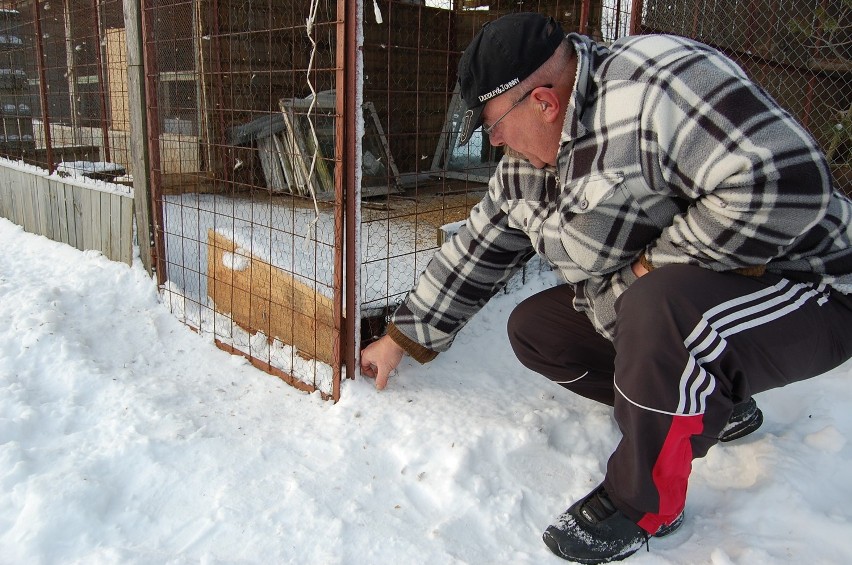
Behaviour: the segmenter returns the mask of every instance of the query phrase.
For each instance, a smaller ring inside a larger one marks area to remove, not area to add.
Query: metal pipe
[[[344,304],[350,303],[352,291],[350,286],[344,284],[344,276],[348,281],[348,269],[344,261],[344,254],[339,243],[343,242],[342,247],[347,249],[355,243],[349,239],[349,233],[345,222],[348,215],[347,194],[348,175],[347,142],[348,99],[344,94],[347,84],[348,50],[346,49],[348,12],[345,7],[345,0],[338,0],[337,5],[338,14],[343,14],[338,20],[336,28],[336,48],[337,66],[335,80],[335,127],[334,224],[333,281],[333,334],[334,340],[332,358],[332,399],[337,403],[340,394],[341,366],[346,362],[344,358],[348,355],[348,340],[354,340],[354,333],[347,338],[343,320],[350,317],[343,315]],[[345,326],[350,326],[350,320],[346,319]]]
[[[817,74],[812,72],[808,82],[805,98],[805,102],[801,119],[803,126],[810,129],[809,123],[814,102],[817,78]],[[815,40],[813,50],[813,59],[819,58],[819,51],[822,41],[822,28],[815,25],[814,30]],[[821,7],[824,13],[828,13],[828,0],[822,0]]]
[[[163,207],[161,202],[162,192],[162,180],[160,155],[160,126],[159,103],[157,85],[158,78],[155,37],[153,27],[154,11],[153,0],[141,0],[142,4],[141,16],[142,24],[143,56],[143,65],[145,73],[145,90],[147,105],[146,119],[148,128],[148,137],[151,189],[151,205],[154,228],[154,256],[158,285],[163,286],[166,281],[165,242]]]
[[[50,127],[49,106],[47,95],[47,83],[46,76],[44,47],[42,42],[43,38],[41,24],[41,13],[39,1],[35,0],[33,3],[36,49],[37,57],[37,65],[39,76],[39,94],[41,107],[42,123],[45,141],[47,165],[47,170],[52,174],[55,168]]]
[[[71,22],[71,5],[70,0],[64,0],[63,7],[66,60],[66,73],[68,88],[68,97],[70,113],[72,136],[74,144],[82,144],[83,140],[82,135],[79,106],[78,105],[77,71],[74,56],[73,33]]]
[[[579,34],[587,34],[591,8],[591,0],[583,0],[581,8],[579,27]]]
[[[614,30],[614,36],[610,39],[614,40],[619,38],[621,34],[621,28],[620,30],[621,22],[621,16],[622,12],[621,5],[622,0],[617,0],[615,8],[615,20],[613,28]]]
[[[693,7],[693,12],[692,27],[690,33],[690,37],[697,39],[698,37],[698,26],[699,20],[702,14],[701,10],[701,6],[699,2],[696,2]]]
[[[209,34],[211,38],[211,54],[213,61],[214,82],[217,90],[218,104],[218,109],[217,114],[219,129],[218,136],[224,136],[226,129],[224,113],[225,111],[224,105],[225,97],[223,88],[222,57],[223,56],[220,40],[221,29],[219,23],[220,9],[218,0],[212,0],[211,7],[212,19],[211,23],[212,27]],[[218,159],[222,176],[222,181],[227,184],[230,179],[230,170],[227,150],[223,143],[219,142],[216,146],[218,149],[219,158]]]
[[[632,0],[631,10],[630,25],[629,33],[632,35],[639,34],[642,26],[642,12],[644,5],[643,0]]]
[[[338,57],[343,54],[343,64],[338,66],[338,108],[342,107],[343,112],[340,118],[342,149],[340,167],[339,186],[340,190],[336,190],[336,215],[342,213],[342,225],[335,222],[343,231],[344,247],[335,246],[335,284],[338,284],[338,273],[345,274],[345,326],[340,334],[340,343],[346,345],[340,353],[340,360],[347,369],[347,376],[353,379],[359,370],[357,363],[359,356],[358,348],[360,343],[358,332],[360,317],[357,306],[358,280],[358,242],[359,202],[356,180],[357,123],[359,118],[358,93],[360,87],[358,81],[358,32],[359,2],[338,0],[338,12],[343,14],[342,22],[338,24]],[[333,397],[336,402],[340,394],[340,364],[334,367],[335,375]],[[336,298],[342,297],[342,293],[335,293]],[[341,309],[336,306],[336,315]]]
[[[103,66],[101,46],[100,0],[92,0],[94,15],[94,19],[95,37],[97,41],[96,56],[96,66],[98,74],[98,91],[100,100],[101,112],[101,125],[103,140],[103,147],[104,151],[103,160],[109,162],[111,161],[111,154],[109,134],[109,125],[107,117],[108,110],[106,100],[106,83]]]

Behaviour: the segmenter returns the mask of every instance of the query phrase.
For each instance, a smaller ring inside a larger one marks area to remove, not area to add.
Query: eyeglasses
[[[520,98],[501,116],[491,125],[487,125],[483,124],[482,127],[484,133],[490,136],[498,124],[514,109],[522,102],[530,96],[538,87],[535,87],[527,92]],[[541,85],[546,88],[552,88],[552,84]]]

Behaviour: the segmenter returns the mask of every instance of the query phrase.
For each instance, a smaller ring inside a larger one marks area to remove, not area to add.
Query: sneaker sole
[[[584,558],[571,555],[562,549],[555,537],[551,535],[549,531],[545,531],[542,536],[543,541],[553,553],[559,557],[570,561],[587,565],[596,565],[602,563],[608,563],[614,561],[620,561],[630,556],[635,553],[645,545],[643,542],[633,547],[629,547],[619,554],[605,558]]]
[[[628,547],[621,553],[617,555],[602,559],[598,558],[584,558],[571,555],[560,546],[556,536],[552,535],[549,528],[543,533],[542,538],[544,542],[553,553],[561,558],[587,565],[592,565],[596,564],[622,560],[628,557],[642,548],[643,545],[647,545],[647,537],[645,543],[640,543],[632,547]],[[668,536],[676,532],[682,525],[684,521],[684,514],[682,511],[675,520],[670,524],[661,526],[657,533],[649,536],[651,538],[660,539]]]

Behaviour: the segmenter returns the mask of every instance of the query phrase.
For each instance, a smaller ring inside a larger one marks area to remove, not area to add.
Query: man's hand
[[[387,383],[389,375],[397,366],[400,362],[404,354],[404,350],[388,336],[386,335],[365,348],[361,353],[361,373],[376,380],[376,388],[380,390],[384,389]]]

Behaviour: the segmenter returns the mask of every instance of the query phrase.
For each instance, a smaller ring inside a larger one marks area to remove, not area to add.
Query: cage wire
[[[3,113],[2,157],[99,182],[131,184],[133,172],[131,115],[145,115],[158,277],[165,302],[180,319],[222,347],[301,388],[337,399],[344,351],[382,336],[390,314],[406,295],[442,241],[453,233],[486,191],[488,180],[502,154],[480,130],[464,148],[456,142],[462,109],[456,87],[457,64],[462,51],[484,23],[511,12],[534,11],[551,15],[565,28],[608,42],[631,33],[671,33],[696,38],[725,52],[807,127],[827,153],[838,188],[850,193],[852,173],[852,2],[820,0],[362,0],[362,38],[346,34],[348,22],[338,0],[141,0],[146,109],[132,108],[128,91],[128,33],[120,0],[30,0],[0,2],[0,109]],[[358,40],[363,63],[362,96],[357,105],[363,134],[353,148],[341,139],[355,118],[343,112],[354,93],[343,78],[356,61],[344,43]],[[345,290],[357,304],[360,335],[344,335]],[[358,202],[344,184],[343,171],[359,162]],[[541,264],[532,263],[508,285],[512,289]],[[358,261],[342,262],[344,249],[359,249]],[[358,230],[344,230],[346,217],[359,218]],[[348,280],[359,280],[357,288],[345,288]]]
[[[341,273],[335,271],[335,254],[342,250],[339,204],[335,199],[336,133],[340,116],[336,103],[338,15],[336,1],[316,0],[301,2],[220,0],[176,2],[153,0],[148,7],[147,49],[156,59],[148,70],[158,105],[148,110],[161,126],[159,165],[155,167],[155,199],[162,208],[163,276],[166,302],[181,319],[225,349],[246,356],[251,362],[301,388],[336,399],[341,365],[339,358]]]
[[[4,120],[0,149],[6,157],[21,160],[60,175],[122,183],[130,172],[129,147],[129,124],[120,101],[126,99],[126,82],[118,76],[126,66],[124,42],[115,41],[115,31],[123,27],[122,6],[117,0],[6,2],[0,5],[0,20],[3,29],[0,38],[0,111]]]

